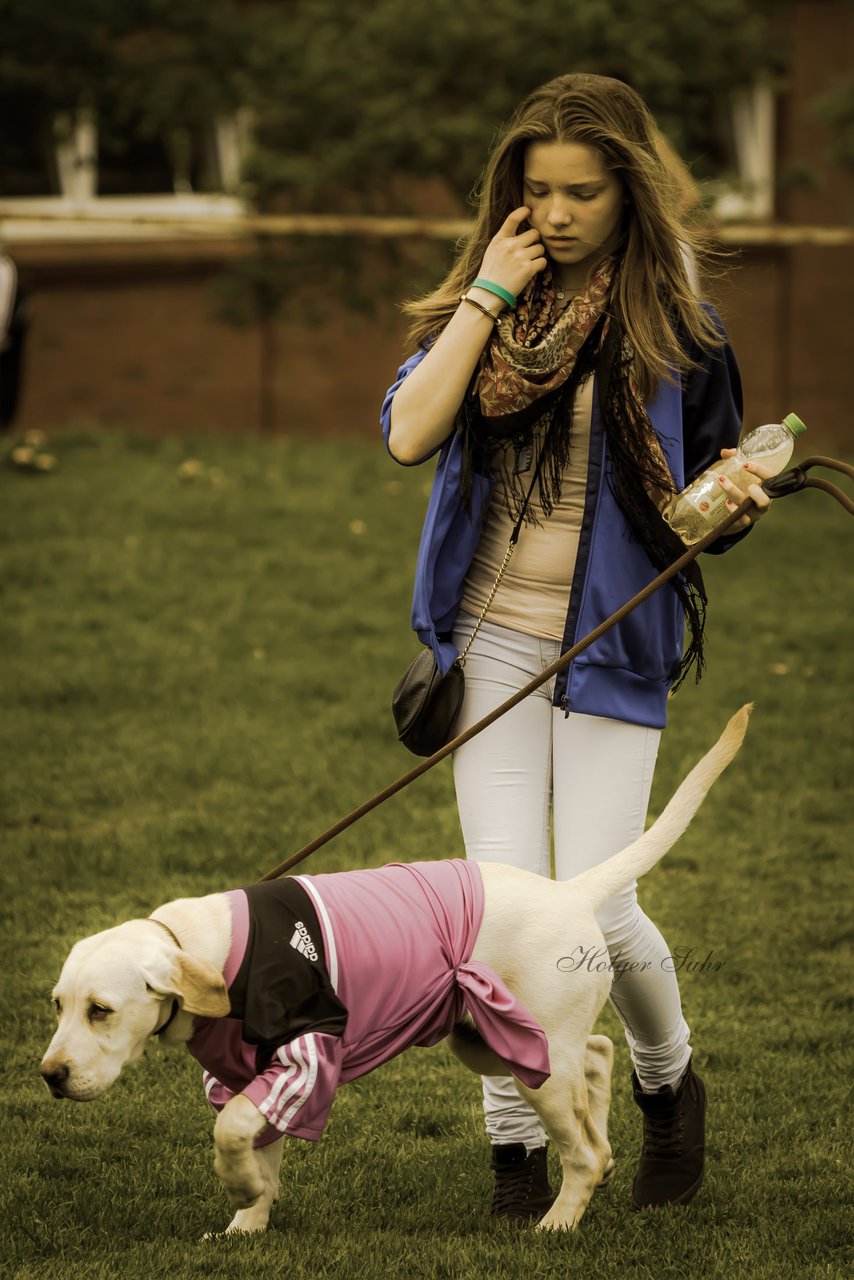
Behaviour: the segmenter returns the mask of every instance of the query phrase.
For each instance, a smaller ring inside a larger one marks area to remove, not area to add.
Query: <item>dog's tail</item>
[[[610,859],[567,882],[575,892],[582,892],[595,910],[614,893],[652,868],[684,832],[716,779],[735,756],[744,738],[753,704],[745,704],[729,721],[720,738],[683,781],[657,820],[642,836]]]

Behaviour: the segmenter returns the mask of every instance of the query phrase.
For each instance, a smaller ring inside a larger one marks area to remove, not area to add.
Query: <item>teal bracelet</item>
[[[477,278],[471,287],[478,287],[491,293],[503,300],[511,309],[516,307],[517,303],[517,297],[513,294],[499,285],[487,280],[481,278]]]

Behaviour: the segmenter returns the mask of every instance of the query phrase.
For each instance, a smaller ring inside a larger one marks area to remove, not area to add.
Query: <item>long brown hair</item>
[[[690,346],[707,347],[720,345],[718,332],[696,297],[687,264],[692,256],[697,264],[708,254],[704,238],[682,213],[685,202],[661,147],[656,123],[641,97],[622,81],[599,75],[576,73],[559,76],[535,90],[521,103],[494,147],[475,195],[476,225],[443,283],[428,296],[406,303],[403,310],[412,318],[409,339],[418,346],[441,330],[458,307],[460,295],[473,283],[488,245],[510,212],[523,204],[524,156],[532,142],[577,142],[593,148],[622,183],[627,199],[618,283],[610,307],[634,349],[634,376],[644,402],[650,400],[661,378],[692,365]]]

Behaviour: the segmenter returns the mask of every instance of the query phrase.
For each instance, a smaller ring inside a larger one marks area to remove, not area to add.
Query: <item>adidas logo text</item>
[[[295,930],[289,945],[312,962],[318,962],[319,958],[317,951],[305,926],[302,921],[297,921],[295,925]]]

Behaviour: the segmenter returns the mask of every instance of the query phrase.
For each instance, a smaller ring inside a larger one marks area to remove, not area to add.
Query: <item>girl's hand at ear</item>
[[[519,232],[520,225],[532,213],[529,207],[523,206],[514,210],[507,218],[489,244],[478,272],[478,276],[501,286],[517,297],[537,274],[546,268],[547,262],[539,232],[533,229]],[[493,304],[498,301],[494,295],[489,295]]]

